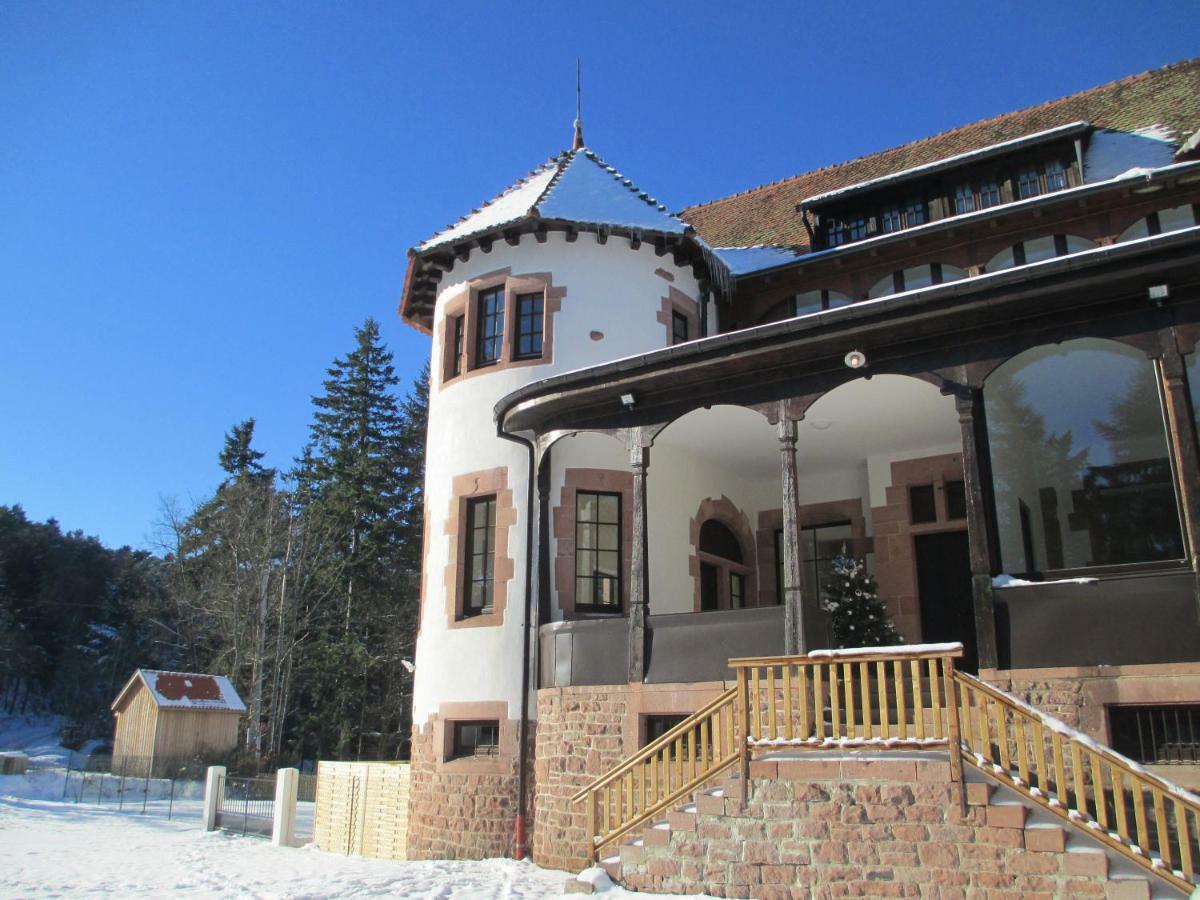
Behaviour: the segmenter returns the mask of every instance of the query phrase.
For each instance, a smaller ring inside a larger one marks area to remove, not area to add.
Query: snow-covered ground
[[[15,725],[0,720],[0,750],[24,750],[41,765],[25,775],[0,776],[0,897],[37,898],[111,895],[126,898],[158,898],[168,895],[183,898],[299,898],[389,896],[416,898],[503,898],[507,900],[560,897],[570,873],[509,860],[396,862],[348,857],[319,851],[310,845],[299,849],[273,847],[267,839],[201,830],[201,803],[193,798],[175,803],[171,821],[166,818],[166,803],[152,801],[143,815],[140,802],[120,812],[112,801],[76,803],[62,800],[64,769],[45,767],[66,752],[57,746],[56,723]],[[612,887],[599,895],[612,900],[654,897]]]

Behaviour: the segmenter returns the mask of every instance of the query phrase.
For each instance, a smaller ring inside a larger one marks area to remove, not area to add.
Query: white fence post
[[[279,846],[292,846],[294,842],[299,770],[295,768],[284,768],[277,771],[273,812],[272,833],[272,844]]]
[[[219,798],[223,792],[226,770],[225,766],[210,766],[207,771],[204,804],[204,831],[213,831],[218,827],[216,822]]]

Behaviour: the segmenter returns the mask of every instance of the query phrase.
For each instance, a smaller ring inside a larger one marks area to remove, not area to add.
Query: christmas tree
[[[837,647],[873,647],[903,644],[903,638],[892,625],[885,606],[879,597],[874,579],[867,571],[864,562],[849,556],[844,551],[832,561],[832,575],[824,593],[823,606],[830,614],[834,642]]]

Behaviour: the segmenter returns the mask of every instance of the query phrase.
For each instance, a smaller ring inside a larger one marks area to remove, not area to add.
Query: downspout
[[[521,707],[518,731],[518,756],[519,760],[517,813],[514,824],[515,829],[514,858],[519,861],[525,858],[527,849],[527,835],[526,830],[528,775],[529,692],[532,650],[530,637],[531,623],[535,621],[532,607],[534,600],[532,587],[533,541],[533,525],[535,514],[537,464],[534,442],[505,432],[497,421],[497,436],[524,446],[528,453],[528,461],[525,570],[524,588],[525,594],[525,621],[523,626]]]

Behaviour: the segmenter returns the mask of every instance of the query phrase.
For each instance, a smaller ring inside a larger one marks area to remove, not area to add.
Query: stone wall
[[[444,761],[444,736],[436,715],[421,727],[415,726],[413,731],[408,829],[408,859],[477,859],[511,856],[515,845],[515,820],[518,808],[518,768],[514,723],[505,723],[502,732],[502,755],[495,760],[462,760]],[[533,830],[532,807],[530,803],[527,830]]]
[[[730,797],[705,797],[696,814],[672,814],[669,840],[622,851],[622,881],[631,889],[675,893],[708,893],[717,896],[769,898],[841,896],[975,898],[1002,900],[1037,897],[1106,897],[1106,872],[1081,864],[1076,854],[1036,851],[1062,848],[1037,846],[1014,807],[970,807],[965,817],[960,815],[956,788],[949,782],[949,763],[930,759],[855,760],[848,759],[753,762],[750,795],[744,804]]]

